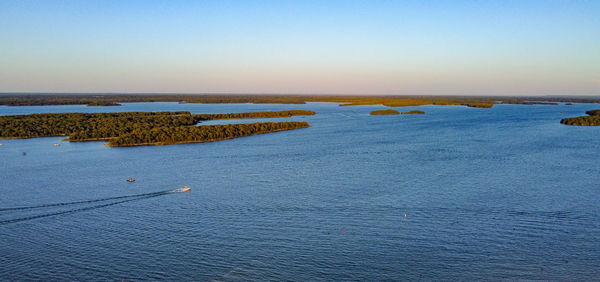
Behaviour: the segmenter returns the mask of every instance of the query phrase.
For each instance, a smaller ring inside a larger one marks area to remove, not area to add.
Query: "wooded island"
[[[278,118],[295,116],[302,115],[313,115],[316,113],[312,111],[302,110],[290,110],[286,111],[259,112],[236,113],[214,114],[194,114],[193,116],[199,120],[208,120],[231,119],[236,119],[259,118]]]
[[[416,110],[411,110],[413,111],[403,112],[399,113],[402,114],[407,115],[416,114],[425,114],[425,112],[424,111]]]
[[[387,109],[385,110],[375,110],[370,112],[370,115],[396,115],[400,114],[400,112],[396,110],[391,109]]]
[[[0,116],[0,138],[28,138],[52,136],[68,136],[68,141],[82,141],[109,140],[108,146],[161,145],[192,142],[207,142],[278,131],[309,127],[307,122],[290,122],[218,125],[202,126],[195,126],[200,120],[232,118],[256,118],[285,117],[314,114],[310,111],[294,111],[218,114],[192,114],[188,112],[182,111],[180,112],[132,112],[110,113],[60,113]]]
[[[582,126],[600,126],[600,109],[595,110],[586,111],[587,116],[582,116],[562,119],[560,122],[563,124],[567,125]]]
[[[164,145],[186,143],[211,142],[259,134],[310,127],[307,122],[266,122],[264,123],[238,124],[195,126],[158,127],[147,130],[134,130],[129,133],[123,134],[109,140],[108,145],[113,147],[128,146],[155,145]]]
[[[390,109],[387,109],[383,110],[378,110],[372,111],[371,110],[370,115],[396,115],[401,114],[405,115],[418,114],[425,114],[425,112],[423,111],[418,110],[414,110],[406,112],[400,112],[396,110]]]

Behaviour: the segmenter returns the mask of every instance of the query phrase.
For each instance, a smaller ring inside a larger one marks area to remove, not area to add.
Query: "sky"
[[[87,1],[24,1],[0,0],[0,92],[187,93],[316,94],[475,95],[600,95],[600,1],[333,1]]]

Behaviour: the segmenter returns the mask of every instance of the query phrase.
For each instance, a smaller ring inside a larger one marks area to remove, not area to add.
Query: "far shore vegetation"
[[[406,112],[400,112],[396,110],[392,109],[387,109],[383,110],[378,110],[372,111],[371,110],[370,115],[396,115],[400,114],[404,115],[421,114],[425,114],[425,112],[423,111],[418,110],[414,110]]]
[[[111,101],[93,101],[89,103],[87,103],[87,106],[121,106],[121,104]]]
[[[384,110],[375,110],[370,112],[370,115],[396,115],[400,114],[400,112],[396,110],[390,109],[386,109]]]
[[[582,116],[570,118],[565,118],[560,121],[561,123],[566,125],[583,126],[600,126],[600,109],[596,109],[596,110],[585,111],[588,116]]]
[[[399,113],[402,114],[407,115],[416,114],[425,114],[425,112],[424,111],[416,110],[411,110],[413,111],[403,112]]]
[[[496,104],[548,104],[552,105],[560,102],[577,103],[600,103],[600,97],[523,97],[459,96],[338,96],[330,95],[326,96],[316,95],[310,96],[300,95],[209,95],[157,94],[153,95],[145,94],[18,94],[6,93],[0,95],[0,105],[13,106],[46,105],[73,105],[80,104],[92,106],[116,106],[120,103],[135,102],[169,102],[192,103],[244,103],[267,104],[304,104],[308,102],[329,102],[338,103],[342,106],[363,105],[381,105],[393,107],[429,105],[458,105],[482,108],[489,108]]]
[[[259,118],[279,118],[295,116],[302,115],[314,115],[315,113],[314,111],[300,110],[289,110],[287,111],[281,111],[259,112],[236,113],[214,114],[195,114],[194,117],[200,120],[207,120],[230,119],[236,119]]]
[[[28,138],[54,136],[68,136],[68,141],[87,141],[108,140],[110,146],[158,145],[192,142],[207,142],[278,131],[308,127],[308,122],[255,123],[251,126],[244,124],[238,124],[214,126],[195,126],[199,121],[208,119],[205,115],[198,115],[182,111],[180,112],[133,112],[111,113],[59,113],[0,116],[0,138]],[[286,117],[302,114],[314,114],[314,112],[306,111],[282,111],[276,112],[241,113],[210,115],[210,119],[239,118],[255,118]]]

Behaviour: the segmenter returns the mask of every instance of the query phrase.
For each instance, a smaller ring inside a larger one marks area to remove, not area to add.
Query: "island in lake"
[[[416,110],[411,110],[413,111],[403,112],[399,113],[402,114],[407,114],[405,115],[414,114],[425,114],[425,112],[424,111]]]
[[[58,113],[0,116],[0,138],[28,138],[54,136],[68,136],[68,141],[93,141],[106,140],[109,146],[165,145],[172,144],[216,141],[258,134],[309,127],[308,122],[267,122],[247,124],[239,124],[194,126],[199,122],[203,120],[237,118],[261,118],[288,117],[296,115],[315,115],[313,111],[292,111],[214,114],[192,114],[188,112],[132,112],[110,113]]]
[[[375,110],[370,112],[370,115],[395,115],[400,114],[400,112],[396,110],[391,109],[387,109],[385,110]]]
[[[561,124],[579,126],[600,126],[600,109],[596,109],[596,110],[585,111],[588,116],[582,116],[569,118],[565,118],[560,121]]]
[[[400,112],[396,110],[391,109],[388,109],[384,110],[378,110],[372,111],[371,110],[370,115],[395,115],[402,114],[406,115],[415,114],[425,114],[425,112],[423,111],[418,110],[414,110],[406,112]]]

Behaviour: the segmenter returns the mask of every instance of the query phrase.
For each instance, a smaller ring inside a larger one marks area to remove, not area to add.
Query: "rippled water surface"
[[[585,110],[600,108],[597,104],[558,105],[498,105],[488,109],[447,106],[408,107],[400,110],[424,109],[427,115],[369,116],[368,112],[383,106],[340,107],[326,102],[294,105],[131,103],[118,107],[54,106],[26,107],[0,107],[0,115],[45,112],[170,111],[186,110],[195,113],[214,113],[296,109],[315,110],[318,115],[275,120],[307,120],[310,128],[208,143],[122,148],[109,148],[101,142],[68,143],[57,137],[30,139],[1,140],[0,157],[0,280],[342,280],[420,280],[520,279],[591,280],[600,276],[600,127],[572,127],[558,124],[562,117],[583,115]],[[193,187],[191,193],[163,193],[128,198],[102,199],[177,189],[186,185]],[[18,210],[1,210],[5,208],[56,204],[60,205]],[[138,180],[134,183],[124,181],[131,176]]]

